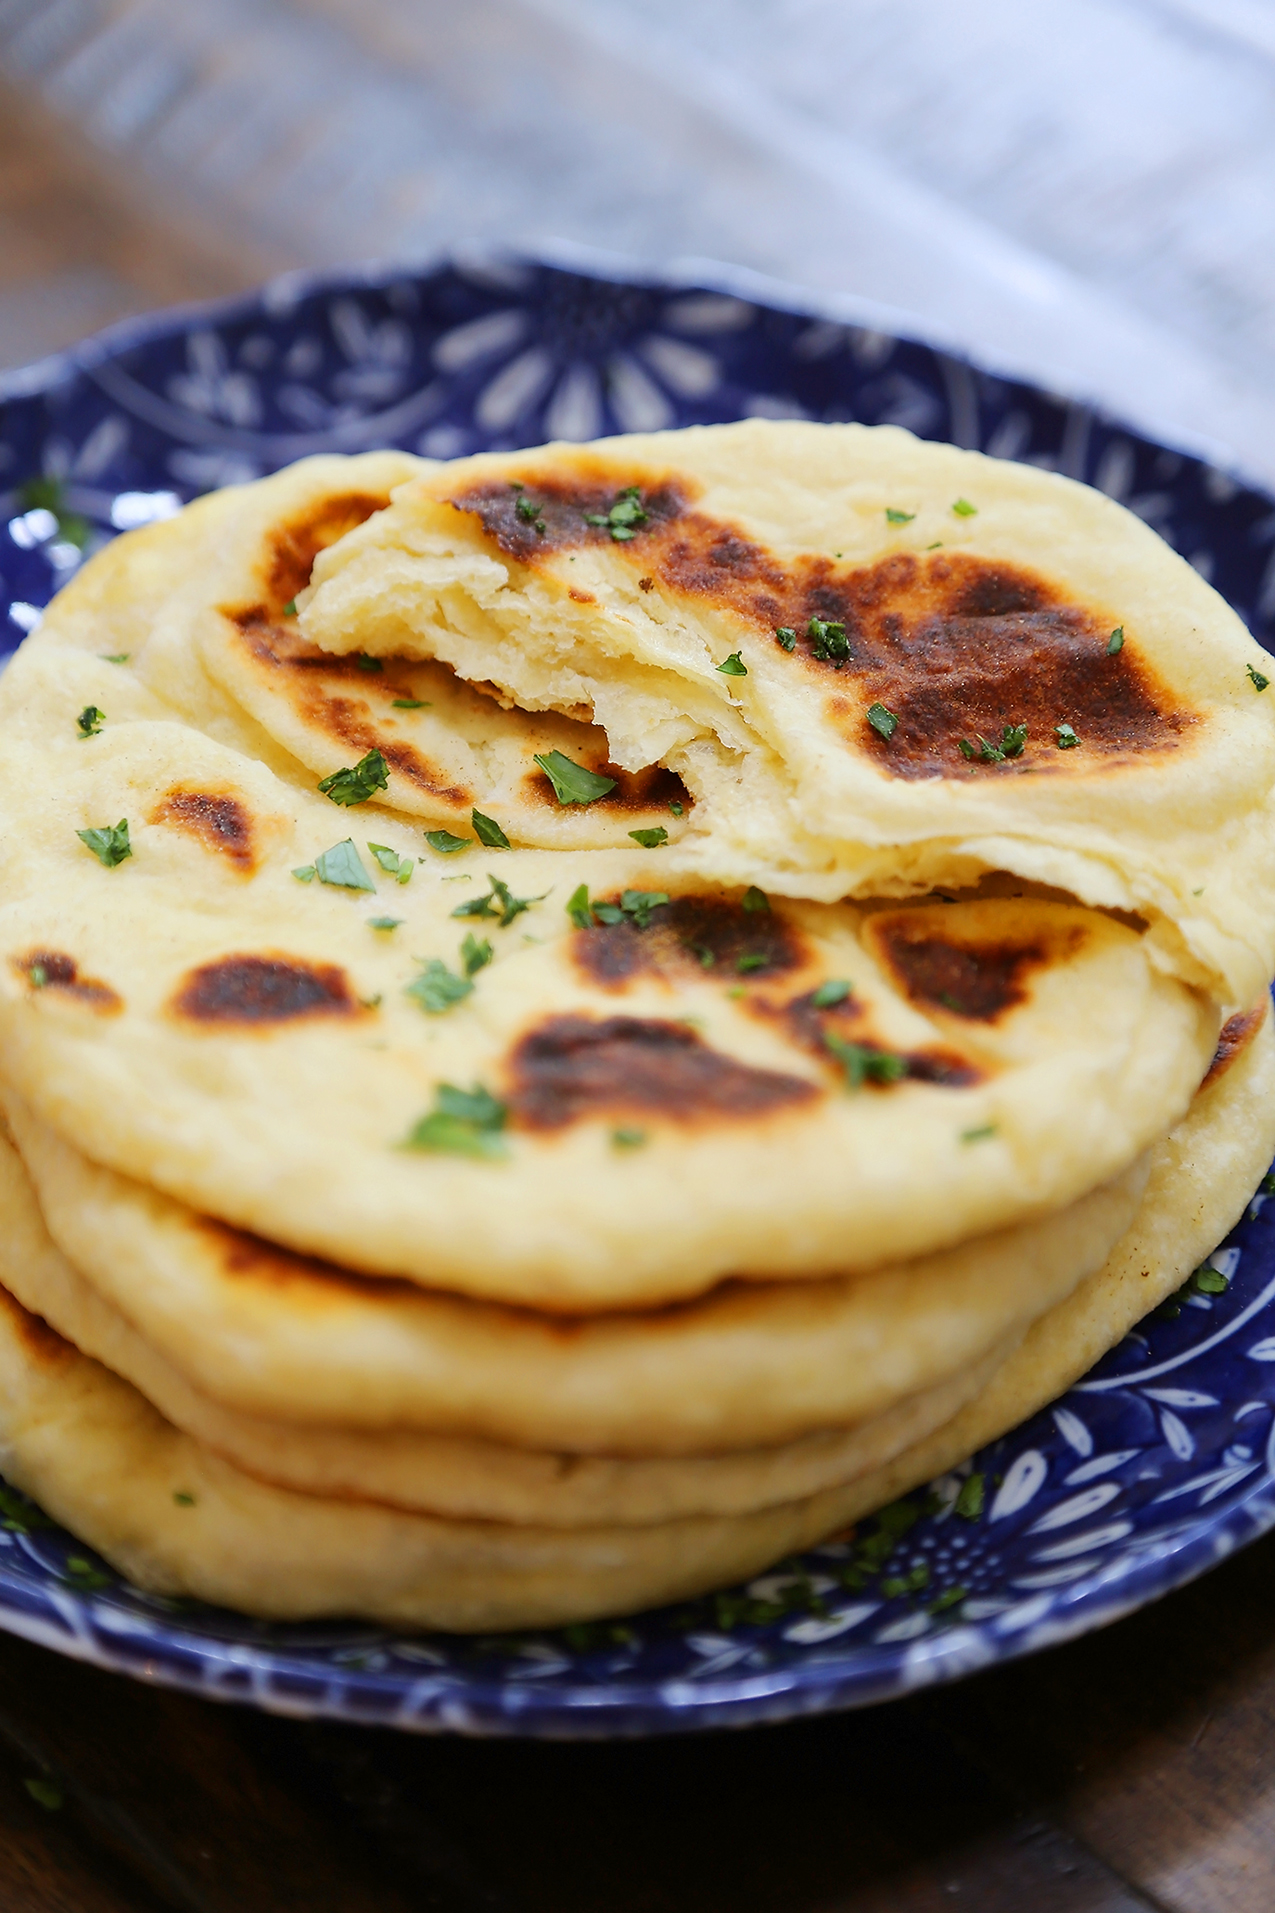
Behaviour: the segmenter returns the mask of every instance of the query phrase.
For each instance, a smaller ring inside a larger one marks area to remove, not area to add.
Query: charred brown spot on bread
[[[596,602],[594,595],[586,591],[570,588],[568,594],[569,598],[574,602],[582,604],[590,604]]]
[[[207,848],[221,854],[243,874],[251,874],[256,865],[252,818],[244,803],[233,794],[175,787],[166,793],[150,814],[149,822],[169,825],[195,838]]]
[[[687,480],[649,472],[620,470],[583,457],[546,468],[525,467],[511,472],[508,479],[482,480],[445,500],[458,510],[476,515],[487,538],[508,556],[530,565],[551,552],[612,541],[608,526],[589,524],[590,517],[605,519],[623,491],[637,488],[645,518],[633,527],[633,549],[640,552],[686,511],[696,488]]]
[[[585,769],[613,780],[616,787],[588,805],[589,812],[617,812],[636,815],[657,811],[669,815],[669,803],[680,802],[684,814],[689,814],[694,802],[682,781],[675,773],[662,766],[651,766],[635,772],[625,770],[607,761],[604,738],[597,749],[566,753]],[[537,767],[523,779],[523,792],[529,802],[557,810],[561,807],[552,783],[546,774]]]
[[[618,1016],[599,1020],[564,1013],[547,1018],[518,1042],[509,1059],[509,1108],[518,1127],[535,1130],[558,1130],[582,1120],[634,1116],[663,1119],[680,1126],[758,1120],[810,1103],[822,1092],[806,1079],[745,1064],[708,1046],[696,1031],[679,1022]]]
[[[232,954],[189,971],[172,1000],[170,1007],[179,1018],[204,1025],[266,1026],[318,1016],[356,1016],[361,1009],[342,967],[279,954]]]
[[[395,680],[393,659],[384,661],[382,672],[368,673],[355,655],[338,657],[320,651],[286,623],[272,617],[264,606],[222,610],[261,674],[272,679],[302,722],[361,757],[374,748],[382,753],[391,769],[423,792],[463,809],[473,804],[475,793],[455,783],[410,742],[397,735],[393,699],[413,695],[411,687]],[[386,707],[380,715],[373,705]],[[430,667],[446,673],[446,666]]]
[[[751,995],[746,1002],[749,1012],[763,1020],[780,1024],[793,1043],[841,1072],[842,1066],[828,1037],[853,1044],[870,1055],[899,1056],[906,1067],[898,1080],[920,1081],[952,1087],[966,1087],[984,1080],[984,1071],[958,1052],[939,1045],[901,1052],[872,1033],[870,1009],[853,994],[835,1004],[822,1006],[817,1003],[817,988],[784,1000],[767,994]],[[890,1087],[867,1077],[863,1086],[873,1088]]]
[[[192,1219],[192,1226],[213,1245],[214,1254],[222,1274],[240,1281],[254,1281],[273,1288],[289,1288],[289,1308],[301,1307],[307,1300],[317,1306],[341,1306],[350,1294],[376,1302],[420,1295],[420,1287],[404,1279],[364,1276],[320,1258],[295,1253],[248,1232],[200,1215]]]
[[[1201,1084],[1201,1088],[1209,1086],[1227,1071],[1243,1052],[1256,1035],[1261,1026],[1266,1013],[1266,1002],[1264,1000],[1248,1011],[1232,1015],[1223,1026],[1213,1058]]]
[[[740,903],[714,896],[684,894],[651,912],[647,928],[640,930],[628,915],[618,922],[575,931],[571,941],[572,958],[589,981],[616,990],[632,979],[641,974],[684,977],[688,971],[700,973],[716,982],[736,984],[742,975],[757,983],[789,973],[808,960],[807,942],[779,910],[746,911]],[[598,901],[618,903],[618,897]]]
[[[1028,999],[1028,985],[1033,973],[1062,954],[1058,936],[980,940],[944,933],[942,918],[928,910],[923,913],[906,912],[869,918],[865,935],[912,1002],[975,1021],[993,1022]],[[1070,954],[1084,932],[1071,928],[1060,940]]]
[[[0,1303],[9,1315],[11,1327],[24,1348],[29,1359],[43,1367],[61,1367],[77,1353],[72,1344],[63,1337],[43,1318],[26,1309],[9,1291],[0,1288]]]
[[[291,521],[272,529],[265,564],[265,576],[272,610],[280,613],[309,583],[316,555],[388,505],[388,494],[343,492],[321,499]]]
[[[37,948],[9,959],[11,966],[29,985],[33,991],[55,990],[59,997],[68,998],[99,1015],[117,1014],[124,1008],[123,1000],[115,990],[103,981],[81,975],[75,958],[63,952]]]

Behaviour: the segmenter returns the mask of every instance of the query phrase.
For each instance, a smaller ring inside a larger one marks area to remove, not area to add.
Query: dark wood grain
[[[1153,1608],[1099,1635],[902,1704],[767,1729],[605,1745],[464,1742],[277,1719],[148,1688],[72,1664],[19,1641],[0,1639],[0,1908],[35,1913],[170,1909],[185,1913],[255,1913],[297,1907],[317,1913],[767,1913],[930,1913],[962,1906],[997,1913],[1270,1913],[1275,1897],[1275,1536]],[[24,1778],[51,1779],[65,1803],[48,1811],[26,1793]]]

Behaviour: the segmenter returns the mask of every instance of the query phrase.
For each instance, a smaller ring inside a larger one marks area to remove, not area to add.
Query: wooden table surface
[[[0,1635],[0,1913],[267,1913],[372,1913],[521,1913],[894,1913],[966,1906],[984,1913],[1268,1912],[1275,1903],[1275,1535],[1181,1592],[1102,1634],[906,1703],[784,1727],[638,1743],[582,1746],[424,1739],[267,1717],[129,1683]],[[33,357],[131,309],[235,290],[301,258],[195,215],[177,222],[74,141],[29,92],[0,95],[0,361]]]

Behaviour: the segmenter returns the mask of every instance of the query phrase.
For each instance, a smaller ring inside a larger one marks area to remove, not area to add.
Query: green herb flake
[[[951,508],[954,514],[964,518],[972,517],[977,514],[978,508],[963,497],[955,501]]]
[[[1028,728],[1026,723],[1014,725],[1008,725],[1003,728],[1001,748],[1004,758],[1010,759],[1020,756],[1024,749],[1028,735]]]
[[[35,1802],[48,1811],[56,1811],[62,1808],[64,1801],[64,1796],[60,1787],[54,1782],[46,1778],[38,1777],[24,1777],[23,1784],[26,1791]]]
[[[617,1128],[611,1132],[611,1143],[614,1148],[622,1150],[638,1148],[645,1144],[648,1139],[646,1131],[634,1128]]]
[[[518,916],[543,899],[548,893],[526,898],[515,897],[507,884],[497,877],[488,872],[489,891],[486,895],[470,899],[451,912],[453,918],[477,917],[498,919],[500,927],[508,927]]]
[[[175,1504],[184,1507],[190,1507],[196,1505],[196,1497],[193,1493],[183,1490],[173,1492],[173,1500]]]
[[[640,488],[635,486],[622,489],[606,514],[585,514],[585,523],[608,530],[614,542],[629,542],[636,534],[636,528],[648,522],[648,516],[641,503]]]
[[[1229,1278],[1208,1263],[1200,1265],[1193,1273],[1192,1280],[1196,1292],[1209,1295],[1225,1293],[1229,1286]]]
[[[465,976],[470,979],[493,961],[495,952],[489,939],[477,940],[472,932],[467,932],[460,947],[460,953]]]
[[[761,913],[770,911],[770,904],[766,893],[754,884],[746,889],[741,899],[742,908],[748,913]]]
[[[813,657],[818,660],[832,662],[835,668],[840,669],[851,655],[845,624],[812,618],[807,625],[807,635],[811,641]]]
[[[469,846],[473,840],[458,836],[444,829],[425,832],[425,842],[439,854],[450,855]]]
[[[399,884],[403,885],[409,882],[414,868],[414,859],[400,857],[399,853],[389,846],[369,842],[367,846],[382,870],[395,877]]]
[[[4,1518],[0,1525],[8,1532],[23,1533],[52,1528],[55,1524],[32,1502],[15,1490],[0,1483],[0,1513]]]
[[[342,768],[320,781],[316,788],[334,803],[343,807],[350,807],[369,801],[377,791],[388,789],[388,767],[382,752],[372,748],[355,766]]]
[[[1256,670],[1251,663],[1246,666],[1247,674],[1257,692],[1262,692],[1270,685],[1270,679]]]
[[[388,916],[379,916],[367,920],[369,928],[379,932],[389,933],[401,926],[404,920]]]
[[[445,1083],[437,1086],[435,1109],[416,1123],[403,1144],[406,1148],[492,1159],[503,1157],[508,1151],[503,1132],[507,1117],[507,1108],[478,1084],[469,1092]]]
[[[1061,723],[1054,727],[1056,742],[1058,749],[1071,749],[1076,747],[1079,742],[1078,735],[1070,723]]]
[[[998,1126],[994,1123],[989,1123],[973,1127],[961,1132],[961,1141],[965,1144],[972,1143],[993,1138],[998,1132]]]
[[[619,911],[630,919],[640,931],[649,928],[652,912],[657,908],[668,905],[670,901],[669,894],[661,892],[641,892],[627,888],[621,895]],[[613,922],[619,919],[614,915],[603,915],[607,910],[614,911],[614,906],[597,905],[594,912],[601,920]]]
[[[720,674],[732,677],[742,677],[748,675],[748,670],[742,660],[741,653],[737,650],[716,667],[716,671]]]
[[[115,868],[132,855],[128,821],[122,818],[117,825],[79,830],[75,834],[106,869]]]
[[[810,998],[814,1007],[820,1009],[832,1008],[848,999],[853,993],[853,985],[847,980],[830,979],[818,986]]]
[[[798,635],[794,629],[786,627],[778,627],[775,632],[776,640],[781,648],[788,652],[794,652]]]
[[[384,667],[381,659],[365,654],[356,654],[356,660],[357,668],[361,671],[367,673],[381,673]]]
[[[438,958],[423,960],[422,974],[405,987],[404,993],[419,1005],[429,1015],[443,1014],[472,993],[475,985],[468,978],[456,975]]]
[[[69,1556],[65,1562],[65,1573],[62,1577],[80,1590],[95,1590],[107,1587],[112,1584],[111,1576],[96,1567],[87,1558],[79,1556]]]
[[[31,965],[27,973],[31,987],[37,989],[45,987],[48,981],[47,969],[44,965],[37,963]]]
[[[683,804],[678,800],[670,800],[668,804],[668,808],[670,812],[674,817],[679,819],[683,817],[685,813]]]
[[[282,613],[285,617],[295,617],[297,614],[297,604],[295,596],[284,605]]]
[[[314,864],[293,868],[291,873],[295,879],[308,884],[314,880],[317,873]]]
[[[412,710],[427,708],[433,708],[432,701],[422,700],[414,698],[397,698],[392,701],[391,708],[397,709]]]
[[[737,973],[744,974],[752,972],[766,966],[768,959],[765,953],[747,953],[742,955],[737,959],[736,966]]]
[[[539,535],[544,536],[547,530],[546,524],[542,514],[544,509],[525,496],[523,485],[515,484],[512,488],[517,494],[515,505],[516,516],[523,522],[531,525]]]
[[[75,721],[81,741],[98,735],[107,716],[100,708],[90,704],[83,709]]]
[[[669,834],[666,828],[660,826],[635,830],[628,833],[629,837],[642,847],[648,849],[658,848],[668,843]]]
[[[930,1603],[927,1611],[932,1615],[938,1615],[959,1605],[968,1598],[969,1590],[964,1586],[958,1585],[947,1589]]]
[[[360,858],[352,839],[348,838],[318,855],[315,860],[315,871],[320,881],[326,885],[358,891],[375,892],[375,886]]]
[[[900,1080],[908,1074],[908,1059],[902,1055],[851,1042],[830,1031],[824,1031],[824,1045],[843,1068],[848,1090],[856,1093],[865,1083],[888,1084]]]
[[[1124,643],[1124,634],[1123,627],[1117,627],[1111,633],[1106,648],[1107,655],[1117,655],[1121,650]]]
[[[966,738],[962,737],[957,740],[958,748],[963,756],[968,760],[974,759],[977,755],[973,745],[972,746]]]
[[[914,512],[906,512],[896,508],[886,507],[885,512],[885,518],[890,525],[901,525],[912,522],[918,514]]]
[[[600,775],[576,763],[555,749],[547,754],[536,754],[533,760],[549,778],[560,805],[578,804],[587,805],[594,803],[616,788],[617,779]],[[498,847],[509,847],[507,840]],[[475,829],[477,825],[477,813],[475,813]]]
[[[116,665],[123,665],[129,661],[131,654],[127,653],[121,653],[119,654],[99,654],[103,661],[106,661]]]
[[[866,714],[868,723],[884,740],[889,741],[897,728],[899,721],[898,716],[890,711],[881,702],[874,702],[868,709]]]
[[[965,1479],[953,1506],[956,1515],[971,1521],[979,1518],[983,1514],[985,1478],[982,1472],[973,1472]]]
[[[507,849],[511,847],[508,838],[497,822],[475,809],[471,813],[471,823],[479,842],[484,846],[490,848]]]
[[[567,900],[566,913],[577,928],[585,930],[594,927],[595,919],[590,903],[588,885],[581,883]]]

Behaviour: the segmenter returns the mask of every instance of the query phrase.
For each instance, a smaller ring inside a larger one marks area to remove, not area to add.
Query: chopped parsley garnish
[[[1157,1317],[1171,1320],[1177,1318],[1184,1302],[1194,1295],[1214,1295],[1225,1293],[1230,1285],[1229,1278],[1213,1267],[1208,1261],[1195,1268],[1185,1282],[1175,1291],[1154,1312]]]
[[[741,653],[737,650],[716,667],[717,673],[732,677],[740,677],[748,675],[747,667],[743,664]]]
[[[955,1514],[969,1520],[976,1520],[983,1513],[985,1477],[982,1472],[973,1472],[966,1478],[953,1505]]]
[[[747,953],[740,956],[737,960],[736,967],[737,973],[744,974],[764,967],[768,960],[766,953]]]
[[[830,1031],[824,1031],[825,1047],[842,1066],[848,1089],[855,1093],[867,1082],[886,1084],[898,1081],[908,1073],[908,1059],[904,1056],[851,1042]]]
[[[291,874],[298,880],[305,883],[309,883],[313,881],[317,873],[314,864],[293,868]]]
[[[786,627],[778,627],[775,632],[776,639],[781,648],[788,652],[792,652],[796,645],[797,634],[794,629]]]
[[[37,989],[45,987],[48,981],[47,968],[43,965],[38,963],[31,965],[27,973],[31,987]]]
[[[651,849],[663,846],[669,841],[669,834],[666,828],[660,826],[631,831],[627,835],[644,848]]]
[[[769,912],[770,908],[769,900],[765,892],[753,884],[746,889],[741,899],[742,908],[751,913]]]
[[[115,826],[77,830],[76,835],[106,869],[114,868],[132,855],[129,837],[129,825],[125,818]]]
[[[433,850],[444,855],[449,855],[469,846],[473,840],[458,836],[444,829],[425,832],[425,840]]]
[[[174,1491],[173,1500],[178,1506],[189,1507],[196,1505],[196,1496],[187,1490]]]
[[[368,847],[382,870],[395,877],[400,886],[409,882],[414,868],[414,859],[404,858],[391,847],[369,842]]]
[[[356,660],[357,668],[361,671],[368,673],[379,673],[383,671],[383,664],[380,659],[366,654],[356,654]]]
[[[467,932],[460,947],[460,952],[462,963],[466,977],[471,978],[494,960],[493,946],[486,937],[480,941],[471,932]]]
[[[830,979],[821,984],[812,994],[811,1002],[815,1008],[823,1009],[834,1007],[846,1000],[853,994],[853,986],[848,980]]]
[[[1260,693],[1268,687],[1270,682],[1269,678],[1256,670],[1251,663],[1246,666],[1247,673],[1256,691]]]
[[[963,497],[955,501],[951,509],[953,513],[961,517],[969,517],[977,514],[978,508]]]
[[[671,902],[668,893],[624,890],[618,905],[607,903],[598,903],[591,906],[596,920],[608,925],[613,925],[628,919],[641,931],[649,927],[652,911]]]
[[[100,654],[103,661],[111,662],[112,664],[121,665],[129,661],[131,654],[127,653],[121,653],[119,654]]]
[[[1124,634],[1123,627],[1117,627],[1111,633],[1106,647],[1107,655],[1115,655],[1122,649],[1124,641]]]
[[[936,1615],[957,1606],[968,1597],[969,1589],[961,1584],[947,1589],[929,1604],[928,1611],[931,1615]]]
[[[444,1013],[473,992],[474,984],[469,978],[456,975],[439,958],[424,959],[421,975],[405,987],[405,994],[417,1002],[426,1013],[435,1015]]]
[[[616,788],[617,780],[600,775],[576,763],[559,751],[555,750],[544,754],[536,754],[533,760],[549,778],[560,805],[576,804],[587,805],[594,803]]]
[[[355,766],[342,768],[320,781],[316,788],[336,804],[347,807],[365,803],[379,790],[388,788],[388,766],[380,750],[372,749]]]
[[[472,826],[480,843],[489,848],[507,849],[511,847],[506,834],[494,820],[475,809],[471,813]]]
[[[682,818],[684,815],[684,805],[678,800],[670,800],[668,804],[668,808],[671,814],[676,818]]]
[[[107,714],[93,704],[84,708],[76,719],[77,728],[82,741],[98,734]]]
[[[1004,761],[1022,754],[1028,735],[1027,724],[1004,726],[1000,744],[993,743],[976,733],[979,747],[978,751],[963,737],[957,740],[958,748],[966,758],[991,763]]]
[[[594,926],[595,920],[589,900],[588,885],[581,883],[572,894],[566,903],[566,911],[573,924],[579,929],[588,929]]]
[[[888,523],[894,525],[902,525],[913,521],[917,514],[903,511],[899,509],[887,507],[885,511],[885,516]]]
[[[515,504],[516,516],[522,521],[531,525],[539,535],[545,535],[547,529],[542,513],[543,509],[524,495],[524,487],[520,484],[514,484],[512,488],[518,494]]]
[[[891,739],[898,725],[899,718],[880,702],[874,702],[868,709],[866,714],[868,723],[886,741]]]
[[[374,892],[375,886],[360,858],[352,839],[348,838],[317,855],[313,870],[323,884],[352,890]],[[309,881],[308,877],[301,876],[303,881]]]
[[[411,709],[432,708],[432,702],[413,698],[397,698],[392,701],[392,708],[399,709]]]
[[[87,1559],[81,1556],[68,1556],[65,1561],[65,1573],[63,1578],[80,1590],[96,1590],[111,1586],[111,1577],[96,1567]]]
[[[367,920],[370,928],[379,932],[390,932],[401,926],[404,920],[388,916],[379,916]]]
[[[470,899],[451,912],[453,918],[477,917],[498,919],[500,927],[508,927],[516,918],[549,893],[527,898],[514,897],[507,884],[497,877],[488,872],[489,891],[486,895]]]
[[[492,1159],[504,1156],[508,1148],[502,1133],[507,1119],[507,1108],[478,1084],[469,1092],[445,1083],[437,1086],[435,1109],[417,1122],[405,1140],[404,1147]]]
[[[979,1126],[973,1127],[961,1132],[961,1143],[971,1143],[992,1138],[997,1134],[997,1125],[993,1123],[988,1123]]]
[[[51,1528],[55,1525],[37,1506],[19,1493],[5,1485],[0,1485],[0,1513],[3,1517],[0,1527],[9,1532],[22,1533]]]
[[[1054,726],[1056,742],[1059,749],[1068,749],[1075,748],[1079,742],[1078,735],[1070,723],[1062,723]]]
[[[23,1778],[23,1785],[29,1796],[47,1811],[58,1811],[64,1804],[64,1795],[62,1790],[52,1779],[36,1776]]]
[[[850,657],[851,653],[844,623],[811,618],[806,632],[812,643],[812,655],[818,660],[832,662],[839,669]]]
[[[646,1131],[634,1128],[617,1128],[611,1132],[611,1141],[614,1148],[621,1149],[632,1149],[642,1146],[648,1140]]]
[[[282,614],[287,617],[295,617],[297,614],[297,605],[295,596],[284,605]]]
[[[648,516],[641,503],[640,488],[636,486],[622,489],[606,514],[585,514],[585,523],[608,530],[614,542],[626,542],[634,539],[636,528],[648,522]]]

